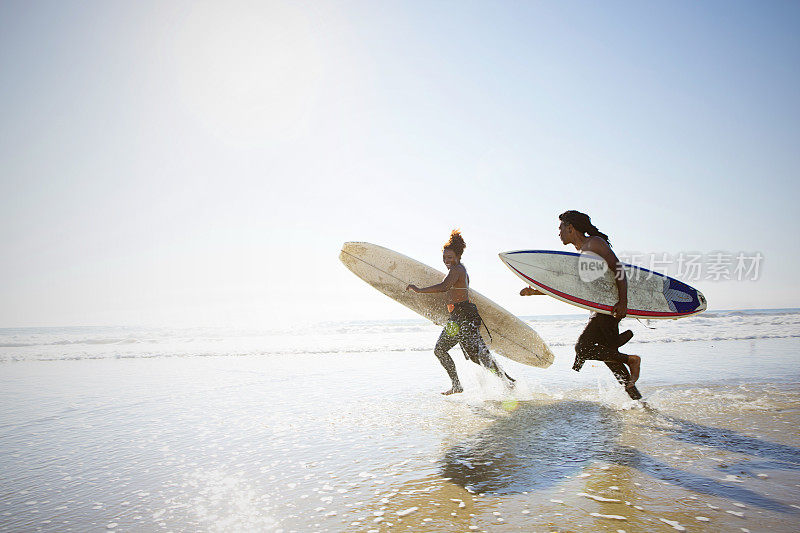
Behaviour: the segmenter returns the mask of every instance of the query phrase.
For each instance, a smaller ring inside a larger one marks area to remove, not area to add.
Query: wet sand
[[[447,387],[445,374],[428,352],[367,352],[359,353],[232,357],[188,357],[17,362],[3,364],[0,374],[0,530],[7,531],[639,531],[795,531],[800,512],[800,385],[794,380],[746,383],[704,376],[661,383],[653,373],[641,380],[648,406],[629,400],[608,374],[590,371],[572,385],[547,379],[560,371],[507,366],[522,383],[513,395],[473,365],[457,362],[468,391],[445,399],[437,393]],[[738,353],[797,353],[797,339],[783,339],[753,346],[741,340],[695,346],[709,358]],[[567,367],[569,347],[559,355]]]

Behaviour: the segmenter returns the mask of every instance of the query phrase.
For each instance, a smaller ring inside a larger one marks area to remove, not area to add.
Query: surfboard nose
[[[364,250],[367,243],[363,242],[355,241],[349,241],[342,244],[341,253],[347,254],[349,255],[358,256],[362,254]]]
[[[508,266],[515,262],[514,254],[519,252],[511,251],[503,252],[498,254],[501,261]]]

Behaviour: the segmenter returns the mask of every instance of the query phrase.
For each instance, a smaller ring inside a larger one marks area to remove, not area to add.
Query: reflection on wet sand
[[[624,423],[620,412],[592,402],[569,401],[549,404],[524,403],[511,413],[477,434],[449,449],[443,458],[441,471],[443,476],[472,492],[498,494],[522,493],[548,488],[577,473],[594,460],[636,469],[653,477],[700,493],[713,495],[780,512],[791,512],[791,507],[747,489],[669,465],[635,448],[617,443]],[[638,424],[641,429],[665,431],[675,440],[724,449],[729,452],[773,459],[768,463],[761,463],[775,469],[800,469],[800,449],[742,435],[730,430],[710,427],[651,411],[650,425]],[[671,423],[673,428],[664,428],[659,422]]]
[[[578,473],[592,460],[616,446],[622,427],[622,421],[616,411],[592,402],[573,401],[547,404],[526,402],[484,430],[448,450],[442,462],[441,475],[473,492],[499,494],[519,493],[552,487],[567,476]]]

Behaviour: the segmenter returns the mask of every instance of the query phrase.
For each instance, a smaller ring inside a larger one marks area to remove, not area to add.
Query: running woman
[[[447,293],[447,307],[450,314],[449,321],[442,332],[435,347],[434,352],[452,381],[452,388],[441,394],[447,395],[464,392],[459,380],[454,362],[448,353],[456,344],[460,344],[466,358],[477,364],[482,365],[506,381],[507,385],[512,386],[515,380],[502,371],[492,357],[479,332],[482,321],[475,304],[469,301],[469,277],[461,259],[466,244],[459,230],[453,230],[448,241],[443,248],[443,261],[449,272],[443,281],[437,285],[421,288],[411,284],[405,289],[420,293]]]

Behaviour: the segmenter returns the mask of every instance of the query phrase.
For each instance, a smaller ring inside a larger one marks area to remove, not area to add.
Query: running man
[[[560,214],[559,237],[564,245],[572,244],[578,251],[594,253],[603,259],[614,274],[619,299],[612,309],[612,315],[594,312],[575,345],[576,357],[573,369],[579,371],[586,360],[602,360],[611,370],[633,399],[640,399],[641,395],[635,387],[635,382],[639,379],[641,358],[635,355],[627,355],[619,352],[619,347],[626,343],[632,336],[630,329],[621,334],[619,332],[619,321],[627,315],[627,280],[621,263],[611,248],[608,236],[600,231],[592,224],[589,216],[578,211],[571,210]],[[539,295],[544,293],[530,287],[520,290],[520,296]]]

